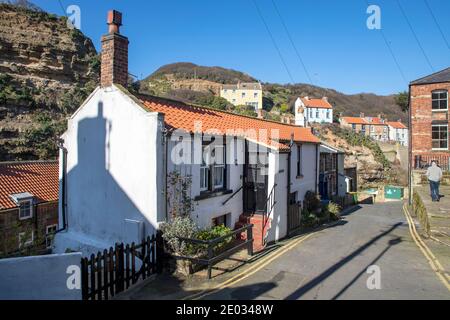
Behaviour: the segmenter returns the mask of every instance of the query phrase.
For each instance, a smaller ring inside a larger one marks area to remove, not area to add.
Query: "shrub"
[[[319,197],[312,191],[307,191],[304,198],[304,203],[306,210],[308,210],[310,212],[315,212],[319,209],[321,208],[321,203]]]
[[[319,220],[317,216],[306,209],[303,209],[302,212],[302,225],[307,228],[311,228],[316,226],[318,224]]]
[[[169,248],[172,252],[178,255],[188,255],[193,253],[193,246],[185,241],[183,241],[178,238],[195,238],[198,231],[198,228],[194,221],[189,217],[178,217],[173,218],[170,222],[165,222],[161,224],[160,228],[162,232],[162,236],[166,241]]]
[[[207,241],[219,238],[224,236],[228,234],[232,231],[231,229],[223,225],[219,225],[209,229],[199,231],[196,236],[198,240],[203,240]],[[233,237],[231,236],[226,238],[215,246],[215,250],[219,251],[221,249],[227,245],[231,242]]]
[[[338,204],[331,202],[327,205],[327,206],[326,210],[328,211],[332,220],[336,221],[340,219],[340,213],[342,209],[341,208]]]

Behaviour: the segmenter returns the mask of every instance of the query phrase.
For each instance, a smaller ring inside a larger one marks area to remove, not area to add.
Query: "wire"
[[[63,12],[63,15],[67,17],[67,14],[65,9],[63,5],[61,0],[58,0],[58,1]]]
[[[380,33],[381,34],[384,41],[395,63],[400,74],[406,85],[409,83],[400,65],[392,48],[391,47],[389,42],[382,29],[379,29]],[[367,0],[365,0],[367,6],[370,6],[369,1]]]
[[[298,58],[309,80],[310,84],[313,84],[313,81],[308,71],[299,51],[296,46],[287,27],[274,0],[271,0],[277,14],[282,23],[283,27],[287,34],[290,42],[295,51]]]
[[[424,56],[432,71],[434,72],[434,69],[418,37],[403,8],[399,0],[396,0],[397,3],[409,27],[415,38],[417,43],[421,50]]]
[[[424,0],[425,3],[436,25],[443,39],[446,44],[448,49],[450,50],[450,46],[448,41],[445,36],[442,29],[439,24],[437,19],[432,10],[431,6],[430,6],[428,1],[426,0]]]
[[[257,10],[258,14],[262,21],[270,37],[273,44],[276,49],[281,60],[293,84],[295,83],[295,82],[290,71],[277,44],[265,20],[255,0],[252,0]]]

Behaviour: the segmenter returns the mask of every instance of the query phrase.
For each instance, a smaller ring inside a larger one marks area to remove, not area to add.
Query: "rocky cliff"
[[[56,156],[56,150],[53,139],[64,130],[64,117],[75,110],[98,82],[99,60],[96,50],[91,41],[76,29],[68,28],[66,17],[60,17],[37,10],[6,4],[0,4],[0,161],[23,159],[51,158]]]

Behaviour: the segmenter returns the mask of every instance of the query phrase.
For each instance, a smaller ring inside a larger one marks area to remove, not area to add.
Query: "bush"
[[[340,213],[342,209],[341,208],[338,204],[331,202],[327,205],[326,210],[329,212],[331,220],[336,221],[340,219]]]
[[[302,220],[302,226],[308,228],[312,228],[316,226],[319,222],[319,218],[313,213],[306,209],[303,209],[302,212],[302,217],[301,222]]]
[[[189,255],[193,253],[193,249],[192,245],[186,242],[179,239],[180,238],[194,238],[198,232],[197,226],[193,220],[189,217],[175,217],[169,222],[165,222],[161,224],[160,228],[162,232],[162,236],[166,241],[169,248],[172,252],[178,255]]]
[[[207,241],[219,238],[224,236],[228,234],[232,231],[231,229],[223,225],[219,225],[209,229],[199,231],[196,235],[197,239]],[[231,236],[226,238],[215,246],[215,250],[218,251],[227,245],[231,242],[233,237]]]
[[[321,208],[321,203],[319,197],[312,191],[307,191],[304,198],[304,203],[305,209],[309,211],[310,212],[315,212],[319,209]]]

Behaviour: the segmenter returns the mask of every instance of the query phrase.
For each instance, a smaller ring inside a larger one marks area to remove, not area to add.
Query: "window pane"
[[[224,167],[220,167],[222,166],[218,167],[215,167],[214,170],[214,186],[217,187],[223,187],[223,183]]]

